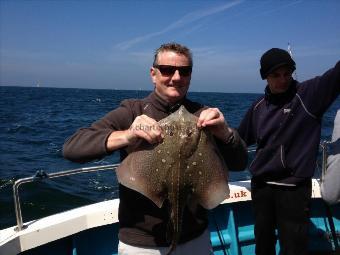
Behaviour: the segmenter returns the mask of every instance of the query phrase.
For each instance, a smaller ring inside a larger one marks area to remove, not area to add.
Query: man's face
[[[276,94],[283,93],[287,91],[289,87],[292,80],[292,70],[288,67],[286,65],[275,70],[266,77],[271,93]]]
[[[182,75],[180,70],[175,70],[173,69],[183,67],[187,70],[190,63],[186,56],[177,54],[176,52],[169,51],[159,53],[158,58],[158,64],[159,68],[153,66],[150,70],[150,74],[153,82],[155,86],[155,92],[162,98],[171,103],[175,103],[185,97],[186,94],[189,88],[191,77],[191,73],[186,70],[183,70]],[[171,68],[173,72],[171,72]]]

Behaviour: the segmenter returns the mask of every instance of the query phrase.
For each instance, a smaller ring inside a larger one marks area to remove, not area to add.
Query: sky
[[[266,84],[259,76],[259,61],[262,54],[267,50],[274,47],[287,49],[289,42],[297,65],[297,79],[301,81],[320,75],[340,60],[340,1],[336,0],[265,1],[261,0],[209,0],[158,1],[154,0],[52,0],[0,0],[0,86],[35,86],[38,82],[41,87],[152,90],[153,86],[149,74],[153,59],[154,52],[162,43],[175,42],[183,44],[190,48],[193,54],[194,63],[190,91],[238,93],[262,93]]]

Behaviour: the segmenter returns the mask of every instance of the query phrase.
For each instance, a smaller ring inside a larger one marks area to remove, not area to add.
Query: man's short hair
[[[183,45],[173,42],[169,43],[163,44],[155,51],[154,57],[153,66],[158,65],[158,59],[159,53],[165,52],[168,51],[174,52],[180,55],[183,55],[188,58],[189,62],[189,63],[191,66],[193,65],[192,54],[190,50],[190,49]]]

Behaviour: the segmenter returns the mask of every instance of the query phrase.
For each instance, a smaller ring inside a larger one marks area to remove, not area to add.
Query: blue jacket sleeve
[[[338,96],[340,92],[340,60],[335,66],[327,71],[322,75],[306,81],[300,83],[298,91],[298,95],[300,96],[307,111],[316,117],[321,118],[324,113]]]

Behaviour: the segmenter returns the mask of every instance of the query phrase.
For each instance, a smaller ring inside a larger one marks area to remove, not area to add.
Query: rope
[[[217,232],[222,248],[223,254],[226,255],[227,255],[226,250],[226,244],[224,242],[221,231],[218,226],[215,216],[213,211],[212,210],[212,215],[214,222]]]
[[[335,251],[337,251],[340,247],[338,241],[338,239],[332,214],[330,206],[324,201],[323,202],[325,206],[326,212],[326,213],[330,227],[333,240],[334,244]]]

